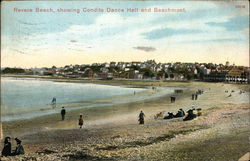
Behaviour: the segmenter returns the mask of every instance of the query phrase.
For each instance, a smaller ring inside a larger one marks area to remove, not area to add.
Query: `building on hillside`
[[[226,78],[226,82],[233,83],[246,83],[248,82],[247,75],[245,71],[237,68],[233,68],[227,73]]]
[[[116,66],[116,62],[110,62],[110,67],[115,67]]]
[[[113,73],[101,73],[99,74],[101,79],[106,80],[112,80],[113,78]]]
[[[47,70],[43,72],[43,75],[50,76],[52,76],[56,74],[56,71],[51,70]]]
[[[134,62],[136,61],[132,62],[132,65],[136,66],[140,66],[141,64],[141,62]]]
[[[224,82],[226,80],[226,76],[227,72],[223,71],[224,72],[213,71],[211,72],[209,73],[211,74],[205,75],[204,75],[203,79],[204,81],[213,82]]]
[[[91,68],[87,68],[84,70],[83,77],[93,78],[94,77],[94,73],[92,69]]]

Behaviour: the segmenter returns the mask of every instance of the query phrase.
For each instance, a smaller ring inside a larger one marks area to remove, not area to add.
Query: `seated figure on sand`
[[[197,117],[197,115],[193,113],[193,110],[195,109],[191,109],[186,112],[188,113],[187,116],[182,120],[185,121],[192,120]]]
[[[197,110],[197,116],[202,116],[202,112],[200,111],[203,109],[200,108],[195,109]]]
[[[11,144],[10,140],[11,138],[7,136],[8,137],[5,137],[3,150],[2,151],[2,156],[10,156],[11,154]]]
[[[168,112],[168,116],[165,116],[164,119],[173,119],[174,118],[174,114],[172,112]]]
[[[17,145],[17,146],[13,154],[14,155],[23,155],[25,153],[24,150],[23,146],[21,144],[22,141],[17,138],[15,138]]]
[[[177,113],[174,117],[176,118],[185,116],[185,112],[181,109],[179,109]]]

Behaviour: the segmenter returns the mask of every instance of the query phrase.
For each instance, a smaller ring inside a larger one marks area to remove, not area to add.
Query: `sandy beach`
[[[26,154],[21,156],[5,157],[0,160],[99,160],[171,160],[200,161],[205,160],[232,161],[237,160],[242,156],[248,152],[250,147],[248,138],[250,134],[249,125],[250,124],[249,117],[250,112],[249,107],[249,85],[244,85],[215,83],[193,82],[140,82],[124,81],[119,83],[118,81],[103,82],[115,85],[146,86],[148,87],[155,86],[162,90],[143,93],[133,96],[126,96],[126,99],[133,99],[133,97],[144,97],[143,95],[154,95],[168,87],[185,89],[183,93],[175,94],[177,98],[175,103],[170,103],[170,94],[162,94],[158,96],[122,104],[111,105],[103,107],[94,107],[67,111],[66,118],[63,122],[59,113],[30,119],[7,122],[3,122],[3,130],[4,136],[17,137],[24,141],[23,142]],[[183,122],[181,118],[166,120],[159,118],[155,120],[154,115],[160,112],[177,112],[180,107],[186,111],[193,106],[202,108],[202,116],[190,121]],[[145,125],[138,125],[138,114],[142,109],[146,116]],[[200,95],[196,101],[191,100],[191,94],[199,89],[204,89],[204,94]],[[78,124],[79,113],[84,115],[84,125],[83,129],[79,129]],[[225,90],[232,91],[232,96],[228,97],[229,93],[225,93]],[[11,140],[13,149],[15,145],[14,139]],[[111,100],[99,100],[99,103]],[[240,94],[240,90],[247,92]],[[2,148],[3,142],[0,146]]]

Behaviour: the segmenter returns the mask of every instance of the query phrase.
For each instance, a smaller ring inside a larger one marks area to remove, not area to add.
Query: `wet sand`
[[[168,87],[180,87],[185,88],[184,92],[180,94],[176,94],[177,98],[176,103],[170,103],[169,95],[163,95],[154,99],[146,100],[125,104],[103,107],[90,108],[75,110],[66,113],[66,121],[61,121],[61,116],[57,114],[26,120],[8,122],[3,124],[4,136],[18,137],[22,139],[26,152],[24,156],[3,158],[1,160],[20,160],[25,159],[30,160],[34,158],[42,160],[188,160],[192,161],[199,160],[237,160],[249,150],[248,137],[250,133],[249,126],[249,92],[239,94],[239,90],[244,90],[249,91],[249,87],[245,85],[214,83],[193,82],[187,83],[177,83],[161,82],[161,88]],[[172,120],[154,119],[154,115],[162,111],[176,113],[180,107],[187,111],[192,105],[202,108],[203,115],[195,120],[183,122],[181,117]],[[143,110],[146,115],[145,125],[138,125],[137,121],[140,110]],[[198,89],[204,89],[204,94],[200,95],[197,101],[191,100],[191,94]],[[81,112],[84,116],[84,129],[78,129],[78,117]],[[229,93],[225,93],[225,90],[234,90],[232,97],[228,97]],[[147,82],[147,85],[159,85],[159,82]],[[138,81],[135,85],[141,85]]]

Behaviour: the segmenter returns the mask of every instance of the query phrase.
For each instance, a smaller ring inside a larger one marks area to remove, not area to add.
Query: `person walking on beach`
[[[194,100],[195,94],[192,94],[192,100]]]
[[[139,123],[140,124],[144,124],[144,119],[145,115],[142,110],[139,115],[139,121],[138,119]]]
[[[56,106],[56,98],[54,96],[51,102],[52,107],[55,108]]]
[[[83,124],[84,120],[83,122],[83,116],[81,114],[79,118],[79,122],[80,130],[82,128]]]
[[[63,106],[61,112],[62,122],[65,118],[66,111]]]
[[[195,100],[197,100],[198,96],[197,92],[195,95]]]
[[[21,144],[22,141],[20,139],[16,138],[15,138],[17,145],[17,146],[13,155],[23,155],[25,153],[24,150],[23,146]]]
[[[56,103],[56,98],[54,96],[51,103],[54,104]]]
[[[176,99],[176,97],[174,96],[169,97],[171,98],[171,103],[174,103]]]
[[[11,138],[7,136],[8,137],[5,137],[3,150],[2,151],[2,156],[10,156],[11,154],[11,145],[10,140]]]

